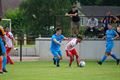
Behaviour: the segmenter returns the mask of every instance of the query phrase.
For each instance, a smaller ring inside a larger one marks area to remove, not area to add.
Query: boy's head
[[[56,35],[61,35],[62,31],[62,28],[60,27],[58,27],[55,29]]]
[[[109,11],[105,14],[108,16],[112,15],[111,14],[111,11]]]
[[[77,38],[77,42],[79,42],[79,43],[83,40],[82,35],[79,35],[78,33]]]
[[[108,29],[112,29],[112,25],[110,23],[108,26]]]
[[[6,32],[9,32],[10,30],[7,26],[5,29]]]
[[[77,8],[75,4],[74,6],[73,4],[72,9],[73,12],[77,10]]]

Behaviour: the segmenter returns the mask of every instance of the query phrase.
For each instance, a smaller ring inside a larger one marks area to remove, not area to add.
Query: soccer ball
[[[86,64],[85,61],[80,61],[79,66],[81,67],[85,67]]]

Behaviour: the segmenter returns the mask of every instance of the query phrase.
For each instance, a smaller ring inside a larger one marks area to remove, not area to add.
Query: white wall
[[[95,41],[97,40],[85,40],[83,41],[82,42],[82,43],[76,46],[77,49],[80,55],[81,59],[96,59],[94,60],[99,59],[104,55],[105,49],[105,41],[99,40]],[[37,38],[36,41],[36,54],[40,56],[40,60],[51,60],[52,56],[51,52],[50,51],[50,42],[51,44],[50,38]],[[113,50],[113,54],[114,52],[120,59],[120,41],[116,40],[118,41],[115,41],[115,46]],[[65,50],[65,46],[67,42],[68,41],[63,41],[62,44],[61,48],[63,55],[63,59],[67,60],[65,59],[67,59],[66,56]],[[108,58],[111,59],[111,58],[112,57]]]

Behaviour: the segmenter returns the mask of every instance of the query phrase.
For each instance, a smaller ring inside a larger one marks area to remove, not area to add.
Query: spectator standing
[[[79,32],[79,30],[80,22],[79,24],[80,18],[78,14],[78,10],[76,5],[74,4],[72,7],[72,8],[69,12],[64,15],[67,16],[71,17],[71,34],[72,36],[76,36]]]

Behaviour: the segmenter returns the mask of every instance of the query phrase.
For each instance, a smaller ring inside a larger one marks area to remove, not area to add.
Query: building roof
[[[81,9],[82,13],[86,15],[87,16],[92,16],[90,15],[97,16],[105,16],[106,14],[106,12],[111,11],[112,15],[120,15],[120,7],[118,6],[119,7],[115,6],[82,6]]]
[[[17,7],[19,7],[20,4],[22,0],[1,0],[2,2],[2,9],[3,7],[2,11],[4,12],[9,9],[13,9]]]

